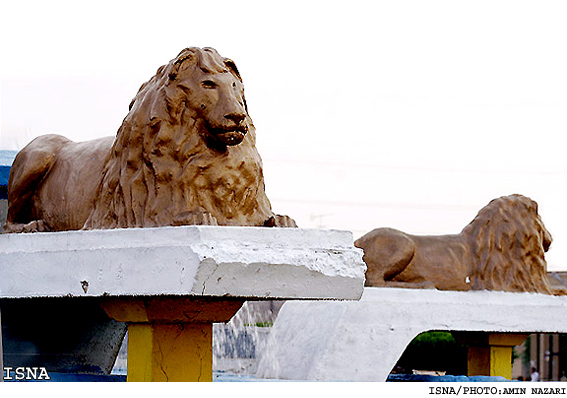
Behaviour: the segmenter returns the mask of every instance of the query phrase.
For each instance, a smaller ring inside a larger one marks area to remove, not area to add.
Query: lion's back
[[[13,224],[23,224],[36,220],[42,220],[52,230],[74,230],[82,228],[92,204],[96,190],[101,180],[104,166],[113,138],[109,137],[90,141],[77,143],[59,135],[45,135],[35,139],[17,155],[10,173],[8,221]]]

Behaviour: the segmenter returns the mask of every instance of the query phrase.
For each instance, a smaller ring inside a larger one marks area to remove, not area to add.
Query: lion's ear
[[[174,81],[176,79],[179,72],[179,67],[177,64],[173,64],[171,68],[168,75],[170,81]]]
[[[180,54],[173,64],[169,73],[169,77],[170,81],[175,80],[179,72],[184,69],[195,60],[194,54],[192,52],[183,54],[185,50],[180,53]]]
[[[231,59],[225,58],[224,61],[225,66],[238,78],[241,83],[242,83],[242,79],[238,70],[235,63]]]

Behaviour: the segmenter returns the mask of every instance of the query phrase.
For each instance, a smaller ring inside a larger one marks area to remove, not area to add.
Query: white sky
[[[0,27],[0,149],[20,149],[35,136],[56,132],[78,141],[115,134],[138,87],[186,46],[209,46],[235,61],[244,79],[248,105],[257,130],[259,151],[264,161],[266,185],[274,210],[293,216],[301,226],[349,229],[357,237],[376,227],[389,226],[414,234],[457,233],[493,198],[514,193],[525,194],[540,203],[540,214],[555,240],[547,257],[550,270],[567,270],[567,168],[565,136],[567,125],[567,4],[562,1],[322,1],[251,2],[241,1],[113,1],[81,2],[0,0],[2,20]]]

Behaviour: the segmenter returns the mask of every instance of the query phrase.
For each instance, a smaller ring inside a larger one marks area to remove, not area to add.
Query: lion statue
[[[255,145],[255,130],[248,112],[241,77],[233,61],[222,57],[212,48],[187,48],[167,64],[159,68],[156,74],[139,89],[116,136],[87,142],[76,143],[56,134],[38,137],[19,152],[14,161],[9,179],[8,212],[4,232],[21,232],[168,226],[175,225],[219,225],[296,227],[295,221],[288,217],[274,214],[265,192],[261,159]]]
[[[552,239],[539,216],[537,203],[524,196],[518,194],[494,199],[480,211],[471,223],[464,228],[460,234],[436,236],[414,236],[389,228],[381,228],[373,230],[356,241],[354,245],[364,250],[364,260],[368,267],[366,275],[366,286],[428,287],[443,290],[494,290],[516,292],[535,292],[549,294],[553,293],[547,278],[547,267],[544,254],[549,249]]]

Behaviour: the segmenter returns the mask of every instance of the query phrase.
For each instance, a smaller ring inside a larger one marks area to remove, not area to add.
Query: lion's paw
[[[44,220],[35,220],[27,224],[11,223],[7,222],[4,228],[4,233],[25,233],[46,232],[50,232],[51,229]]]
[[[293,219],[286,215],[275,215],[266,220],[263,226],[268,227],[278,227],[297,228],[297,224],[296,223]]]
[[[194,225],[206,225],[217,226],[218,224],[217,220],[211,213],[194,212],[186,211],[188,212],[183,212],[176,215],[173,221],[173,226]]]

